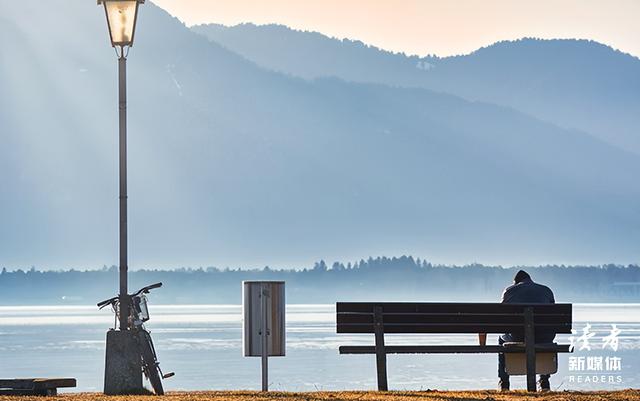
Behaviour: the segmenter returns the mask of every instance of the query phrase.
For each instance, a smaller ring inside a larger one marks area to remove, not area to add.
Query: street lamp
[[[104,6],[111,42],[113,47],[120,47],[121,49],[125,47],[131,47],[133,44],[135,30],[139,5],[144,3],[144,0],[98,0],[98,5],[103,4]]]
[[[98,0],[96,4],[104,6],[111,43],[115,50],[118,58],[119,86],[119,299],[120,303],[119,330],[110,330],[107,334],[104,389],[105,394],[114,395],[138,393],[142,390],[142,368],[137,339],[134,332],[129,330],[128,319],[131,306],[128,296],[128,285],[127,281],[128,267],[127,214],[127,143],[126,60],[129,49],[133,43],[139,5],[144,3],[144,0]]]
[[[119,294],[120,306],[119,327],[121,331],[128,330],[128,324],[129,308],[127,275],[128,271],[127,211],[127,132],[126,69],[126,58],[128,54],[128,50],[133,44],[139,6],[145,0],[98,0],[97,5],[104,5],[111,43],[115,49],[118,57],[119,75],[119,214]]]

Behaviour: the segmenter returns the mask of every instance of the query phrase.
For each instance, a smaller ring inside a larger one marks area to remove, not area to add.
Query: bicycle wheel
[[[146,330],[142,329],[139,333],[140,346],[144,372],[150,383],[156,395],[164,395],[164,390],[162,384],[160,371],[155,352],[152,340],[150,335]]]

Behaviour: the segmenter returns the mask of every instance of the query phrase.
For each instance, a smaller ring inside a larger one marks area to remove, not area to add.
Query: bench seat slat
[[[373,311],[376,306],[382,308],[385,333],[475,333],[479,332],[496,333],[519,333],[524,331],[524,310],[528,307],[532,307],[536,329],[570,334],[572,318],[572,304],[530,304],[470,303],[359,303],[336,303],[337,314],[336,319],[338,333],[373,333]]]
[[[498,313],[480,312],[433,312],[421,311],[417,312],[413,311],[407,312],[395,312],[387,311],[382,314],[386,316],[390,315],[405,316],[419,316],[423,315],[428,316],[498,316],[521,317],[524,315],[519,312],[502,312]],[[337,312],[337,316],[370,316],[374,314],[371,312],[344,312]],[[539,313],[538,316],[544,317],[551,316],[562,317],[571,316],[571,313],[558,312],[556,313]]]
[[[514,346],[506,347],[498,345],[481,346],[477,345],[454,345],[450,346],[434,345],[404,345],[400,346],[386,345],[384,350],[388,354],[440,354],[487,353],[525,353],[525,346]],[[375,346],[340,346],[339,349],[340,354],[375,354]],[[535,348],[537,352],[569,352],[569,345],[549,344],[538,344]]]
[[[524,326],[524,317],[521,315],[501,315],[477,314],[473,315],[459,314],[441,314],[437,315],[427,314],[383,314],[384,323],[475,323],[482,324],[486,322],[508,324]],[[355,315],[345,314],[337,314],[337,324],[366,323],[373,323],[373,316],[368,314],[359,314]],[[566,323],[570,318],[569,316],[559,315],[550,316],[544,315],[536,317],[536,324],[559,324]]]
[[[522,325],[494,324],[454,324],[450,323],[442,324],[410,324],[384,324],[384,332],[387,334],[418,334],[441,333],[523,333]],[[341,324],[337,326],[337,333],[342,334],[362,334],[373,333],[373,324]],[[565,325],[551,324],[549,325],[535,325],[539,329],[543,328],[558,333],[571,333],[571,325]]]
[[[483,303],[412,303],[390,302],[366,303],[368,302],[338,302],[336,310],[338,314],[343,313],[373,313],[374,305],[382,305],[385,313],[408,313],[412,312],[427,313],[451,313],[455,312],[470,313],[523,313],[525,307],[529,307],[533,306],[535,315],[550,313],[558,313],[571,315],[572,311],[572,304],[523,304]]]
[[[29,379],[0,379],[0,389],[28,390],[35,389],[49,389],[65,387],[77,387],[76,379],[72,378],[53,378],[49,379],[45,378],[31,378]]]

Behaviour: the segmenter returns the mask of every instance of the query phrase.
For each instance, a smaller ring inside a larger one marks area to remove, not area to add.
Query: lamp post
[[[126,83],[126,60],[129,49],[133,44],[139,6],[145,0],[97,0],[98,5],[104,5],[111,43],[115,50],[118,57],[119,85],[119,295],[120,305],[119,328],[122,331],[128,330],[129,303],[128,296],[128,252],[127,229],[127,116]]]
[[[119,91],[119,299],[120,303],[119,330],[111,330],[107,332],[105,369],[104,393],[110,395],[136,394],[142,392],[142,369],[140,353],[135,332],[129,330],[128,319],[131,306],[129,301],[127,277],[128,273],[127,210],[127,149],[126,60],[129,49],[133,44],[139,6],[144,3],[144,0],[97,0],[97,5],[103,5],[107,21],[111,43],[116,52],[118,59]]]

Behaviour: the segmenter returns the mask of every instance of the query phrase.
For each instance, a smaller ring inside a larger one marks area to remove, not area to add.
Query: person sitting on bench
[[[555,300],[553,292],[549,287],[535,283],[527,272],[519,270],[514,279],[514,284],[505,289],[502,296],[502,303],[531,303],[554,304]],[[500,390],[507,392],[510,388],[509,376],[506,371],[505,362],[505,356],[501,353],[498,357],[498,373]],[[542,330],[535,330],[535,337],[536,343],[550,343],[554,340],[556,333]],[[499,344],[510,342],[524,342],[523,334],[513,333],[508,333],[499,337]],[[550,391],[550,386],[549,379],[550,375],[540,375],[538,383],[541,391]]]

